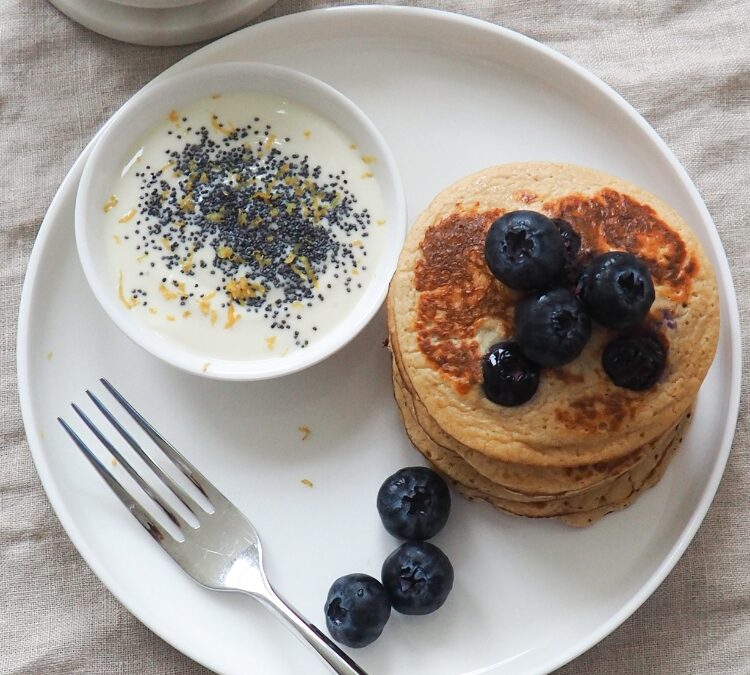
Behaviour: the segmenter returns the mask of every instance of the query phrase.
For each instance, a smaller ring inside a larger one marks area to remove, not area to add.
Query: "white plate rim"
[[[433,17],[495,34],[505,39],[517,42],[557,62],[581,78],[620,107],[660,150],[684,185],[707,226],[706,233],[719,256],[715,267],[729,315],[721,314],[729,335],[732,378],[728,398],[727,421],[714,465],[698,502],[687,524],[670,551],[639,590],[596,630],[548,660],[537,672],[548,673],[566,664],[598,643],[623,623],[649,598],[675,566],[700,527],[718,489],[731,448],[739,411],[742,364],[742,354],[740,321],[735,289],[727,257],[714,222],[695,185],[678,159],[647,121],[615,90],[577,63],[549,47],[517,32],[482,20],[441,10],[398,6],[361,5],[317,9],[284,16],[246,28],[190,54],[164,72],[193,67],[193,62],[219,49],[224,41],[269,23],[280,24],[296,22],[327,14],[388,15]],[[19,312],[17,340],[17,374],[21,411],[34,464],[51,505],[71,541],[98,578],[129,611],[158,636],[195,661],[209,668],[211,664],[190,645],[175,646],[151,621],[141,618],[134,610],[130,601],[118,588],[116,582],[103,567],[89,562],[90,548],[80,535],[45,462],[40,441],[40,428],[34,417],[29,382],[28,330],[39,260],[52,230],[52,216],[71,183],[80,178],[82,167],[98,135],[98,131],[65,176],[46,213],[34,244],[23,283]]]

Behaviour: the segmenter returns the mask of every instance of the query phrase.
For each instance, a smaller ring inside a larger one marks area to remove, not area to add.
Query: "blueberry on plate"
[[[505,341],[493,345],[485,356],[482,364],[483,384],[484,393],[489,400],[500,405],[509,407],[521,405],[530,399],[537,390],[539,382],[539,367],[525,356],[517,342]]]
[[[655,289],[650,273],[642,260],[627,252],[614,251],[599,255],[591,261],[584,271],[578,285],[579,293],[593,319],[604,326],[615,329],[624,329],[634,327],[645,318],[655,299]]]
[[[434,471],[426,467],[416,466],[401,469],[386,479],[378,491],[377,500],[377,509],[386,530],[393,536],[407,540],[423,540],[431,538],[441,530],[448,520],[451,504],[450,492],[444,479]]]
[[[423,615],[433,612],[443,605],[453,586],[454,576],[453,568],[447,556],[436,546],[428,542],[406,542],[389,555],[382,567],[382,581],[394,609],[400,613],[412,615]]]
[[[581,353],[591,334],[591,322],[585,308],[573,293],[562,287],[524,299],[516,308],[515,323],[516,338],[525,356],[533,362],[546,367],[556,367],[572,361]]]
[[[602,357],[602,364],[606,374],[616,386],[637,391],[647,390],[656,384],[663,372],[666,364],[667,350],[661,339],[653,333],[648,332],[640,334],[621,336],[616,338],[606,345]]]
[[[390,616],[391,606],[386,592],[383,586],[377,579],[365,574],[356,573],[341,577],[334,582],[329,591],[325,605],[326,624],[330,635],[337,641],[349,647],[358,648],[368,645],[379,637]]]
[[[485,242],[485,259],[490,270],[494,276],[511,288],[522,290],[546,288],[557,279],[565,264],[565,245],[560,231],[548,217],[534,211],[520,210],[507,213],[493,222],[489,229]]]

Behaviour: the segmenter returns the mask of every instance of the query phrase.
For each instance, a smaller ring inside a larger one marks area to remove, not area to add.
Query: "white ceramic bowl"
[[[188,372],[225,380],[255,380],[272,378],[301,370],[328,357],[350,341],[370,320],[383,302],[405,236],[406,226],[405,199],[399,173],[392,155],[382,136],[365,114],[348,99],[325,83],[298,72],[269,64],[236,62],[208,66],[157,80],[136,95],[117,112],[104,130],[85,166],[77,193],[75,213],[75,230],[78,253],[86,278],[98,301],[117,326],[139,345],[158,358]],[[378,179],[382,194],[387,230],[379,260],[370,281],[345,318],[312,345],[284,356],[250,360],[221,360],[190,350],[156,333],[121,304],[112,285],[105,247],[109,244],[109,234],[102,226],[102,203],[123,166],[142,144],[149,131],[173,110],[218,92],[247,91],[279,95],[308,106],[337,125],[366,154],[378,156]],[[203,372],[206,361],[212,362],[208,372]]]

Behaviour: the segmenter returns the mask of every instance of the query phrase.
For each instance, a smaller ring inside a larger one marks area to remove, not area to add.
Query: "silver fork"
[[[117,496],[151,536],[187,574],[204,587],[214,590],[237,591],[251,595],[276,612],[288,627],[312,647],[338,675],[367,675],[364,671],[326,636],[278,595],[269,582],[263,569],[261,543],[257,532],[248,519],[144,418],[106,379],[101,379],[102,384],[159,448],[189,480],[214,508],[212,512],[207,511],[168,475],[159,466],[115,417],[96,395],[87,390],[87,394],[101,413],[163,483],[196,518],[198,526],[194,527],[160,497],[82,410],[73,402],[72,407],[90,430],[143,491],[154,501],[167,517],[180,531],[185,540],[179,541],[157,522],[139,502],[128,492],[69,425],[61,418],[57,419],[70,437]]]

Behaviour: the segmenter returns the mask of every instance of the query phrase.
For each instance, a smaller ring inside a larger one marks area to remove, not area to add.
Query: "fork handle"
[[[361,668],[329,638],[314,625],[308,621],[272,589],[269,585],[263,594],[257,597],[278,614],[292,631],[315,650],[336,675],[367,675],[366,671]]]

